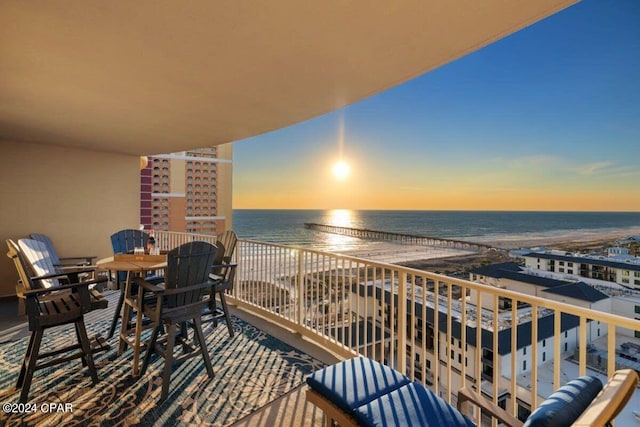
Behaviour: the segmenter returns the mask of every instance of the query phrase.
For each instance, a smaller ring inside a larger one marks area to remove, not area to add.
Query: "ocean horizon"
[[[593,236],[603,237],[624,234],[640,234],[640,212],[524,211],[472,211],[442,210],[360,210],[338,209],[329,210],[313,209],[233,209],[233,228],[241,238],[297,246],[307,246],[321,250],[339,251],[359,249],[377,244],[373,241],[326,233],[306,228],[304,223],[318,223],[347,227],[360,228],[482,243],[536,240],[560,240],[583,239]]]

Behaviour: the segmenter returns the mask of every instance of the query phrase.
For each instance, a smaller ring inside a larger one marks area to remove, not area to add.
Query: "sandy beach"
[[[488,239],[481,242],[502,250],[479,253],[443,248],[414,245],[406,245],[389,242],[379,243],[374,251],[368,250],[362,250],[342,251],[343,254],[375,261],[397,264],[413,268],[445,274],[457,273],[462,274],[468,270],[482,265],[515,260],[508,255],[508,250],[524,248],[544,247],[548,249],[556,249],[574,252],[589,252],[601,250],[617,245],[617,241],[632,235],[640,235],[640,228],[633,229],[601,230],[568,232],[548,234],[513,236],[492,240]]]
[[[572,247],[603,247],[614,246],[617,240],[633,235],[640,235],[640,226],[639,228],[623,229],[590,230],[586,231],[564,232],[560,234],[535,234],[512,237],[499,238],[481,242],[498,248],[509,249],[528,248],[542,246],[550,248],[566,249]]]

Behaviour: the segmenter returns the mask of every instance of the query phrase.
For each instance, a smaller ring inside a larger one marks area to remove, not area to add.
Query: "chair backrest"
[[[224,290],[232,288],[235,276],[235,265],[229,266],[230,262],[227,257],[228,252],[222,243],[218,240],[217,245],[218,249],[214,258],[213,265],[211,273],[219,278],[220,278],[220,283],[216,285],[216,289]]]
[[[121,230],[111,235],[111,241],[114,254],[119,253],[132,253],[136,247],[141,247],[146,248],[149,235],[148,233],[142,230],[130,229],[124,229],[126,230]]]
[[[130,229],[123,229],[111,235],[111,241],[114,254],[121,253],[133,253],[136,247],[141,247],[146,248],[148,239],[148,234],[142,230]],[[122,283],[126,281],[127,273],[125,272],[118,272],[117,275],[118,281]]]
[[[225,249],[224,254],[222,261],[225,263],[230,263],[232,259],[235,248],[238,240],[237,235],[234,231],[228,230],[218,237],[216,245],[222,244]]]
[[[13,260],[15,266],[18,273],[20,283],[26,288],[24,289],[30,289],[31,282],[30,277],[28,273],[28,269],[24,260],[20,252],[18,244],[14,241],[8,238],[6,241],[8,248],[7,256]]]
[[[27,289],[49,288],[61,285],[59,280],[55,278],[33,281],[29,278],[37,276],[59,273],[52,259],[47,245],[41,241],[23,238],[18,240],[19,254],[22,258],[25,266],[26,272],[29,277],[28,283],[23,283]]]
[[[36,233],[32,233],[29,235],[31,239],[42,242],[47,248],[52,262],[55,265],[61,265],[60,259],[54,246],[52,241],[47,235]]]
[[[206,283],[209,279],[209,275],[214,259],[217,247],[207,242],[197,241],[186,243],[170,251],[167,255],[167,266],[165,274],[165,289],[176,289]],[[209,290],[204,288],[200,288],[188,293],[183,293],[173,296],[167,295],[167,306],[172,307],[194,303],[201,300],[205,294],[208,294]]]
[[[212,265],[211,273],[217,276],[222,276],[224,273],[224,269],[220,266],[225,264],[225,257],[226,249],[224,245],[221,241],[217,241],[216,246],[217,249],[214,258]]]

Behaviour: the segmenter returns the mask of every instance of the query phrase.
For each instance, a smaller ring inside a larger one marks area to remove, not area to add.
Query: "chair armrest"
[[[163,295],[171,295],[189,292],[200,289],[205,288],[211,288],[215,283],[211,281],[207,281],[202,283],[184,287],[167,289],[163,289]]]
[[[139,286],[145,290],[151,292],[157,293],[161,293],[165,291],[165,288],[156,284],[151,284],[153,283],[148,282],[143,278],[139,277],[135,277],[132,281]]]
[[[58,268],[61,273],[68,274],[73,274],[90,273],[95,272],[96,268],[95,266],[80,266],[76,265],[74,266],[59,266]]]
[[[25,288],[23,284],[21,283],[17,285],[16,286],[16,295],[18,298],[25,299]]]
[[[88,289],[88,286],[91,284],[89,280],[86,282],[76,283],[57,286],[49,288],[28,290],[23,290],[23,295],[27,297],[40,295],[41,294],[48,294],[52,292],[67,290],[74,290],[79,289],[84,287]]]
[[[229,268],[233,270],[237,267],[237,263],[233,263],[229,264],[219,264],[213,265],[211,266],[211,270],[216,270],[216,268],[219,272],[220,270]],[[220,275],[212,273],[210,273],[209,276],[210,279],[215,281],[219,281],[224,279],[224,275]]]
[[[233,268],[237,267],[237,263],[229,263],[227,264],[220,264],[212,265],[211,268]]]
[[[230,263],[226,264],[220,264],[212,265],[212,269],[215,268],[233,268],[237,267],[237,263]]]
[[[68,273],[62,272],[55,272],[57,273],[52,273],[39,276],[35,276],[31,277],[31,280],[36,281],[44,280],[54,278],[68,277],[67,276]]]
[[[484,397],[473,391],[469,387],[464,387],[458,391],[458,398],[457,407],[460,412],[462,412],[463,403],[470,402],[489,413],[503,423],[511,427],[520,427],[524,424],[515,417],[508,413],[503,409]]]
[[[53,278],[66,277],[70,275],[77,275],[79,273],[85,272],[85,270],[79,270],[75,271],[60,272],[54,273],[39,276],[35,276],[31,277],[31,280],[36,281],[44,280]],[[84,282],[82,283],[87,283],[92,284],[107,281],[107,277],[101,277],[99,278]],[[86,272],[90,272],[95,270],[86,270]],[[59,289],[59,287],[55,287],[55,289]]]
[[[58,266],[70,265],[75,263],[76,265],[78,260],[82,261],[82,264],[89,264],[89,265],[93,263],[93,260],[97,258],[97,256],[79,256],[75,257],[63,257],[58,259],[62,262],[61,263],[57,265],[53,265]]]
[[[104,276],[100,276],[100,277],[90,280],[84,281],[81,283],[91,285],[101,283],[103,283],[108,281],[108,277]],[[53,289],[58,289],[56,288],[55,288]]]
[[[628,402],[638,385],[639,379],[638,375],[632,368],[615,371],[613,375],[602,390],[575,422],[573,426],[601,426],[608,425],[615,418]]]

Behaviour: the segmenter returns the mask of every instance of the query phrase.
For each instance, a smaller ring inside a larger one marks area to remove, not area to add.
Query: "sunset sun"
[[[348,164],[341,160],[334,165],[332,170],[334,175],[337,179],[342,180],[346,178],[350,173],[350,168]]]

